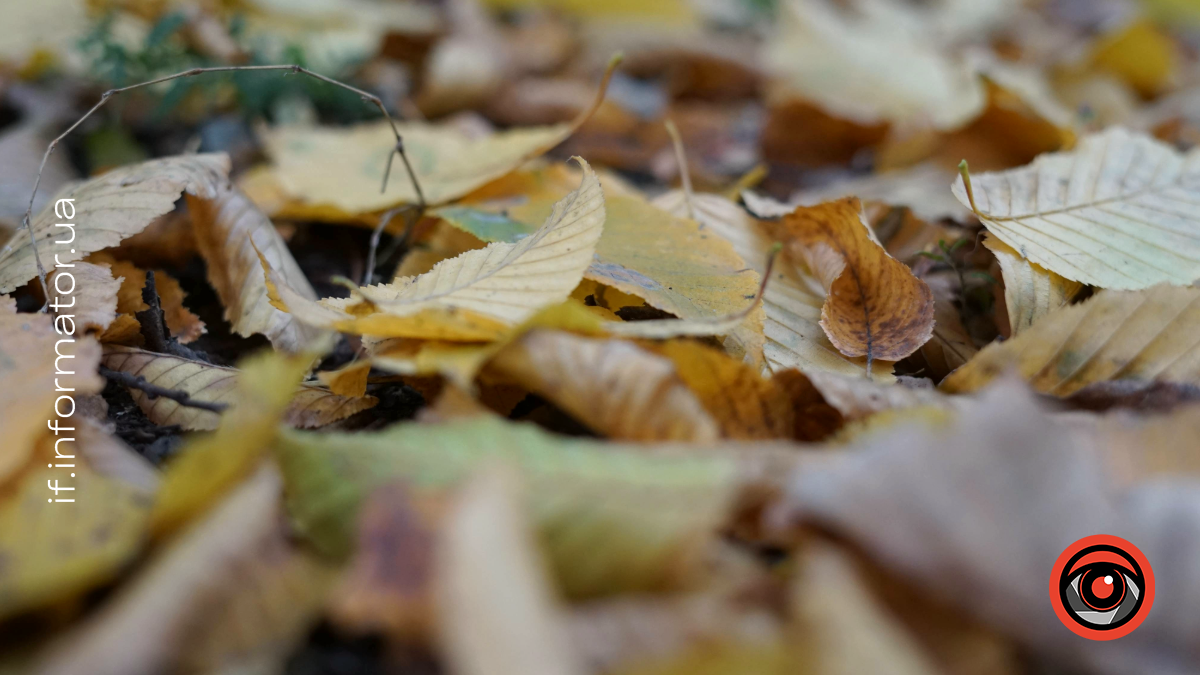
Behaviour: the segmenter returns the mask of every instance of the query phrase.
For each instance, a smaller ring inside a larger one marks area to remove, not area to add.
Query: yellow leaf
[[[521,484],[515,471],[502,465],[483,470],[461,488],[458,498],[447,515],[436,558],[435,576],[439,641],[444,648],[444,657],[452,670],[463,675],[581,675],[586,671],[568,639],[565,627],[565,611],[554,596],[545,563],[536,546],[531,520],[521,507]]]
[[[594,430],[611,438],[645,441],[673,440],[703,442],[715,441],[719,434],[717,424],[680,378],[672,362],[625,341],[591,339],[557,331],[534,330],[501,351],[489,363],[490,370],[554,403]]]
[[[362,288],[358,291],[383,313],[404,316],[426,309],[464,309],[512,324],[526,319],[540,308],[566,300],[577,285],[591,262],[604,227],[606,207],[599,181],[586,162],[580,160],[584,174],[579,188],[557,203],[546,221],[537,231],[516,243],[494,243],[483,249],[471,251],[439,263],[428,273],[415,277],[399,279],[390,284]]]
[[[203,154],[170,157],[119,168],[82,183],[66,186],[30,222],[42,264],[48,271],[54,264],[56,254],[60,262],[67,263],[82,259],[89,253],[114,246],[141,231],[157,217],[172,210],[180,194],[184,192],[208,198],[228,180],[229,160],[225,154]],[[18,230],[0,252],[0,292],[8,292],[34,278],[38,273],[28,231]],[[72,223],[74,227],[59,226]]]
[[[1082,284],[1066,279],[1020,256],[1017,251],[996,237],[989,235],[984,240],[984,245],[995,255],[1003,273],[1005,301],[1012,335],[1017,335],[1045,315],[1067,304],[1082,289]]]
[[[135,315],[149,308],[142,296],[147,272],[130,262],[116,259],[106,251],[93,254],[87,259],[92,263],[107,264],[111,269],[111,274],[120,281],[116,297],[116,319],[101,336],[101,341],[128,344],[132,343],[139,344],[141,327]],[[155,289],[159,296],[163,317],[171,336],[186,344],[195,340],[207,331],[205,323],[183,305],[186,295],[176,279],[162,270],[154,270]]]
[[[1028,166],[1003,172],[971,175],[969,191],[960,177],[953,190],[963,204],[972,204],[987,229],[1029,261],[1070,280],[1104,288],[1139,290],[1164,282],[1185,285],[1200,277],[1200,219],[1194,213],[1200,175],[1197,151],[1184,155],[1154,138],[1117,127],[1083,139],[1073,152],[1043,155]]]
[[[237,387],[243,373],[239,370],[128,347],[108,346],[102,362],[108,368],[143,378],[150,384],[188,394],[196,401],[236,405],[243,394]],[[375,397],[359,395],[342,395],[316,386],[300,385],[284,412],[283,423],[296,428],[314,428],[327,425],[374,406],[378,402]],[[186,430],[213,430],[219,427],[222,415],[206,410],[185,406],[165,397],[151,398],[142,391],[130,389],[131,396],[151,421],[162,426],[177,425]]]
[[[783,438],[793,437],[794,419],[792,403],[786,391],[771,380],[763,378],[757,369],[720,351],[689,340],[672,340],[647,347],[671,360],[680,378],[702,403],[704,408],[718,423],[722,437],[742,439]]]
[[[351,214],[381,210],[403,203],[416,203],[417,195],[398,159],[392,169],[386,192],[381,194],[378,187],[397,141],[387,120],[346,128],[280,127],[266,130],[262,135],[265,148],[274,163],[273,176],[286,194],[306,204],[335,208]],[[563,142],[589,118],[602,101],[616,61],[607,70],[593,106],[572,122],[542,127],[518,128],[475,139],[453,125],[410,122],[397,125],[426,201],[434,205],[453,201],[498,178]]]
[[[225,307],[224,315],[238,335],[264,334],[275,348],[288,353],[323,352],[332,345],[332,333],[299,322],[296,318],[272,306],[260,268],[260,255],[287,281],[289,288],[302,297],[315,300],[316,294],[269,219],[237,189],[227,185],[205,198],[187,196],[198,246],[207,263],[208,277]]]
[[[76,397],[82,394],[100,392],[104,381],[95,374],[100,357],[100,346],[90,338],[75,339],[55,333],[50,314],[21,314],[0,311],[0,428],[3,434],[3,443],[0,447],[0,485],[29,461],[37,439],[47,432],[47,425],[53,420],[60,426],[71,426],[68,415],[56,416],[55,411],[74,414],[75,399],[58,401],[60,396]],[[62,388],[75,390],[63,394],[56,391],[56,378]]]
[[[934,323],[933,298],[928,286],[914,276],[909,268],[886,253],[866,223],[860,202],[855,197],[811,207],[800,207],[771,228],[786,242],[793,256],[803,260],[828,292],[821,313],[821,325],[833,345],[848,356],[867,356],[869,374],[871,361],[877,359],[895,361],[912,354],[931,337]]]
[[[177,458],[169,464],[152,515],[153,530],[158,535],[176,528],[209,506],[234,484],[248,474],[272,442],[296,387],[313,359],[304,355],[286,357],[275,354],[264,354],[247,359],[242,365],[234,403],[223,415],[216,431],[209,435],[193,440],[180,449]]]
[[[246,669],[246,664],[280,663],[313,626],[335,577],[332,570],[290,540],[280,506],[281,486],[278,471],[265,467],[238,486],[198,523],[172,542],[134,577],[40,658],[38,672],[122,675],[176,672],[209,672]]]
[[[322,371],[317,374],[318,379],[334,393],[345,397],[363,397],[366,392],[371,365],[369,361],[354,361],[339,369],[332,371]]]
[[[973,392],[1008,370],[1016,370],[1037,391],[1058,396],[1068,396],[1092,383],[1114,380],[1200,384],[1200,351],[1196,338],[1200,325],[1200,288],[1161,285],[1139,291],[1103,291],[1083,303],[1058,309],[1046,315],[1013,339],[990,345],[942,383],[942,389],[949,392]]]
[[[1092,67],[1112,74],[1123,80],[1144,96],[1151,97],[1163,93],[1173,82],[1181,65],[1179,51],[1171,37],[1146,20],[1137,20],[1098,39],[1090,58]]]
[[[0,569],[0,620],[23,611],[73,597],[111,578],[137,553],[145,535],[150,501],[141,490],[97,475],[81,466],[76,468],[77,478],[65,478],[64,469],[42,469],[29,473],[23,481],[20,492],[0,507],[0,558],[6,562]],[[61,493],[63,499],[70,495],[77,501],[73,503],[49,502],[47,485],[50,481],[75,487],[75,491]]]

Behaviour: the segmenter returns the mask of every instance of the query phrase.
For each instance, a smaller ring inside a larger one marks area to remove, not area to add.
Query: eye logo
[[[1057,616],[1068,629],[1084,638],[1103,641],[1116,639],[1133,631],[1144,619],[1152,607],[1154,596],[1154,576],[1148,561],[1139,549],[1126,540],[1111,535],[1095,535],[1078,540],[1066,548],[1056,561],[1050,577],[1049,590],[1051,602]]]

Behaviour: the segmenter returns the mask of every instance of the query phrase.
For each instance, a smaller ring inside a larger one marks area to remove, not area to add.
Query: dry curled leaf
[[[83,258],[92,252],[115,246],[123,240],[140,232],[157,217],[171,210],[182,192],[209,198],[227,181],[230,160],[222,153],[168,157],[119,168],[82,183],[71,185],[59,192],[30,223],[43,267],[48,271],[58,262],[69,263]],[[0,252],[0,292],[8,292],[37,276],[38,270],[28,231],[18,230]]]
[[[672,440],[706,442],[715,440],[720,433],[717,424],[681,379],[671,361],[624,341],[614,339],[600,340],[555,331],[535,330],[508,346],[489,362],[489,369],[554,403],[600,433],[612,438],[646,441]]]
[[[1084,138],[1074,151],[1043,155],[1028,166],[1003,172],[970,175],[970,191],[960,177],[953,190],[962,203],[971,205],[988,230],[1026,259],[1067,279],[1102,288],[1137,290],[1163,282],[1186,286],[1200,277],[1200,221],[1195,214],[1195,204],[1200,198],[1200,150],[1182,154],[1150,136],[1116,127]]]
[[[772,223],[772,230],[786,242],[790,253],[804,262],[820,281],[827,294],[821,313],[821,325],[831,342],[845,355],[864,356],[869,360],[898,360],[913,353],[930,338],[934,324],[933,296],[928,286],[914,276],[909,268],[889,255],[875,239],[863,216],[858,199],[849,198],[812,207],[800,207],[777,223]]]
[[[1084,285],[1065,278],[1023,258],[1013,248],[997,238],[990,235],[984,239],[984,244],[995,256],[1001,268],[1004,281],[1004,296],[1011,332],[1014,336],[1027,329],[1036,321],[1047,314],[1069,303]]]
[[[206,197],[188,197],[198,247],[207,262],[209,281],[216,290],[225,308],[225,317],[239,335],[263,334],[277,349],[290,353],[309,351],[321,352],[331,344],[332,336],[329,332],[306,324],[272,306],[260,265],[260,255],[283,277],[294,292],[310,300],[316,300],[316,294],[269,219],[239,189],[226,185]]]
[[[142,378],[151,385],[187,394],[197,401],[232,405],[238,401],[238,381],[242,374],[239,370],[128,347],[108,346],[102,362],[108,368]],[[333,423],[374,406],[377,402],[376,397],[341,395],[327,389],[310,385],[300,385],[283,414],[283,422],[295,428],[317,428]],[[221,416],[211,411],[182,405],[165,397],[152,398],[141,390],[131,389],[130,394],[149,419],[157,425],[177,425],[186,430],[213,430],[219,427]]]
[[[943,390],[950,392],[976,391],[1007,371],[1015,371],[1037,391],[1058,396],[1068,396],[1093,383],[1115,380],[1200,384],[1200,346],[1195,338],[1200,326],[1200,288],[1162,285],[1139,291],[1103,291],[1083,303],[1052,311],[1013,339],[990,345],[942,383]]]

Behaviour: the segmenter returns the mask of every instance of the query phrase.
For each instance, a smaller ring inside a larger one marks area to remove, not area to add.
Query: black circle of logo
[[[1082,548],[1068,559],[1059,575],[1058,584],[1061,603],[1070,618],[1088,631],[1112,631],[1121,628],[1137,616],[1145,598],[1146,582],[1142,569],[1137,560],[1120,548],[1109,544],[1096,544]]]

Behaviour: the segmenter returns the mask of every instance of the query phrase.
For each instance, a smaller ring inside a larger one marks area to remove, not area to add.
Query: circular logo
[[[1112,640],[1128,634],[1140,625],[1152,607],[1154,596],[1154,576],[1148,561],[1139,549],[1126,540],[1111,535],[1095,535],[1078,540],[1066,548],[1054,564],[1049,581],[1049,592],[1052,605],[1060,621],[1074,633],[1090,640]]]

